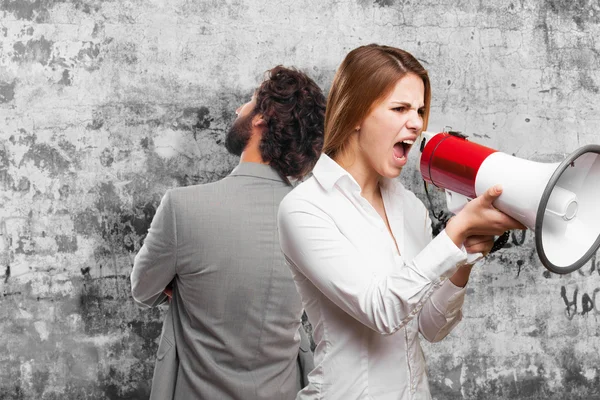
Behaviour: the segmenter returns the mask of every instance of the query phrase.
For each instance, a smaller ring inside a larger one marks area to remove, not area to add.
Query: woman
[[[331,88],[326,109],[324,152],[315,167],[312,176],[287,195],[280,205],[278,219],[281,243],[313,330],[316,345],[315,368],[309,375],[309,385],[297,395],[299,399],[430,399],[423,354],[418,341],[418,332],[431,342],[442,340],[462,318],[461,309],[471,265],[466,265],[467,253],[489,253],[494,237],[509,229],[524,228],[520,223],[495,209],[491,203],[501,194],[501,188],[495,187],[471,202],[447,224],[447,228],[432,240],[431,222],[422,203],[396,180],[407,161],[408,152],[427,122],[430,102],[430,86],[427,73],[417,60],[407,52],[387,46],[369,45],[351,51],[338,69]]]

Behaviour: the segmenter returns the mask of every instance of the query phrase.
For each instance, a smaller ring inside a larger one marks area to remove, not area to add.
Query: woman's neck
[[[340,166],[350,173],[359,185],[361,189],[361,195],[370,202],[374,199],[381,196],[379,186],[381,177],[371,166],[367,164],[365,160],[358,156],[357,157],[357,152],[346,151],[333,158]]]

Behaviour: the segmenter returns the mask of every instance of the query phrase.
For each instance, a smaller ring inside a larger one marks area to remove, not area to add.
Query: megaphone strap
[[[499,250],[505,246],[510,236],[510,231],[506,231],[500,236],[495,240],[491,250],[490,250],[489,254],[493,253]]]
[[[437,220],[442,223],[445,228],[445,224],[449,218],[449,214],[447,216],[444,210],[439,210],[441,211],[437,214],[436,215],[434,208],[428,189],[428,185],[426,181],[424,179],[423,181],[424,187],[427,199],[428,199],[429,205],[429,210],[432,216]]]

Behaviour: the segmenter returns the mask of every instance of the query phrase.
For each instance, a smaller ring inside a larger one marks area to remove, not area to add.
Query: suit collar
[[[236,166],[230,174],[230,176],[249,176],[261,178],[281,182],[285,182],[282,178],[277,172],[277,171],[267,164],[263,164],[251,162],[242,162],[237,166]]]

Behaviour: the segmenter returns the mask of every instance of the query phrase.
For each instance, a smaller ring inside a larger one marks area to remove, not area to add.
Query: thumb
[[[491,187],[482,195],[484,202],[488,203],[491,205],[502,193],[502,185],[498,184]]]

